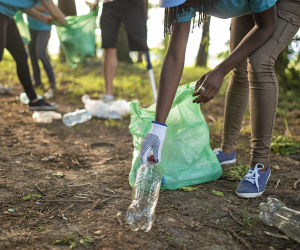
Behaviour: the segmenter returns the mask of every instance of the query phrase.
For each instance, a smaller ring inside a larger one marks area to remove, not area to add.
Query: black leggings
[[[2,60],[5,47],[10,53],[13,57],[16,63],[17,67],[17,71],[18,77],[29,99],[32,100],[36,99],[37,97],[32,84],[28,63],[27,59],[28,57],[21,37],[15,22],[14,20],[1,13],[0,14],[0,63]]]

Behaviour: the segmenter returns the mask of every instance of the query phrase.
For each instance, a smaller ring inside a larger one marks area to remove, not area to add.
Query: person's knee
[[[46,53],[44,52],[37,51],[36,54],[36,56],[38,60],[42,60],[47,58]]]
[[[248,71],[253,73],[257,73],[264,72],[264,73],[268,72],[272,72],[274,70],[274,66],[275,60],[274,63],[272,61],[274,60],[270,60],[270,57],[268,57],[265,55],[258,53],[253,53],[253,54],[249,56],[248,65]]]
[[[18,54],[13,56],[16,63],[18,64],[27,63],[28,58],[28,54],[26,53],[25,48],[23,52],[23,49],[21,52],[20,50]]]

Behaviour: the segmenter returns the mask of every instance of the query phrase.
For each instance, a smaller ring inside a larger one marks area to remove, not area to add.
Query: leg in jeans
[[[222,148],[224,153],[231,153],[235,150],[239,137],[243,119],[248,106],[249,96],[249,86],[247,68],[247,58],[236,67],[236,68],[232,70],[229,84],[226,95],[225,104],[224,127],[222,138]],[[230,52],[232,52],[238,45],[248,32],[253,28],[254,24],[253,20],[252,15],[247,15],[242,17],[232,18],[231,23]]]
[[[17,73],[20,81],[28,97],[31,101],[37,98],[32,84],[27,58],[27,54],[21,37],[19,33],[18,29],[14,20],[11,20],[7,26],[6,27],[6,49],[10,52],[14,59],[17,65]],[[1,19],[0,22],[1,24]]]
[[[40,72],[40,68],[38,63],[38,59],[36,53],[37,37],[38,31],[34,31],[30,30],[31,40],[31,41],[28,47],[29,47],[29,51],[30,55],[31,63],[33,71],[33,75],[35,83],[35,87],[38,87],[42,84],[41,79]]]
[[[50,31],[44,30],[46,31],[39,31],[37,32],[36,47],[36,53],[37,59],[39,59],[42,61],[43,65],[48,77],[51,87],[54,88],[56,87],[55,78],[52,67],[50,61],[50,59],[47,53],[47,47],[50,37],[51,31]]]
[[[10,18],[0,13],[0,63],[2,60],[4,51],[6,44],[6,37],[7,27],[9,23],[11,20]]]
[[[274,33],[270,39],[249,57],[248,66],[248,76],[250,84],[250,105],[252,138],[251,143],[251,159],[252,163],[265,162],[269,162],[270,146],[275,119],[278,97],[278,84],[274,69],[274,65],[278,56],[282,51],[290,42],[299,29],[300,23],[300,0],[281,0],[277,5],[277,9],[278,17]]]

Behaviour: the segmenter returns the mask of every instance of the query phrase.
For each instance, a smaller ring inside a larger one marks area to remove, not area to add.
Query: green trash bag
[[[66,57],[67,62],[70,66],[75,67],[79,64],[83,62],[87,59],[95,55],[95,40],[96,18],[98,13],[98,9],[94,9],[88,14],[80,16],[70,16],[66,17],[68,24],[64,26],[61,26],[53,22],[56,26],[57,32],[61,45]]]
[[[18,28],[20,34],[24,43],[28,45],[30,43],[31,39],[30,32],[28,27],[25,23],[23,17],[23,13],[20,11],[18,11],[14,17],[16,24]]]
[[[222,169],[215,155],[210,146],[209,133],[209,129],[198,104],[191,103],[194,98],[192,96],[196,82],[179,86],[166,123],[168,127],[161,155],[162,157],[159,166],[162,172],[163,180],[161,188],[174,190],[181,187],[193,185],[211,181],[218,179],[222,173]],[[134,184],[137,170],[141,164],[139,156],[142,141],[151,128],[155,115],[156,103],[145,109],[140,107],[139,101],[135,100],[130,104],[131,120],[129,128],[133,138],[134,150],[131,171],[129,175],[129,182],[132,187]]]

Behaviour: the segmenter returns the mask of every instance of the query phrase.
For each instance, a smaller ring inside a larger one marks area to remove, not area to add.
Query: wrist
[[[232,69],[225,64],[227,63],[223,63],[226,61],[224,61],[221,63],[217,66],[216,66],[214,70],[221,74],[224,78]]]
[[[152,124],[156,124],[167,127],[168,126],[164,123],[156,121],[152,121]]]
[[[167,128],[167,125],[164,124],[159,122],[153,121],[152,123],[152,127],[150,131],[149,132],[149,133],[157,135],[164,138]]]

